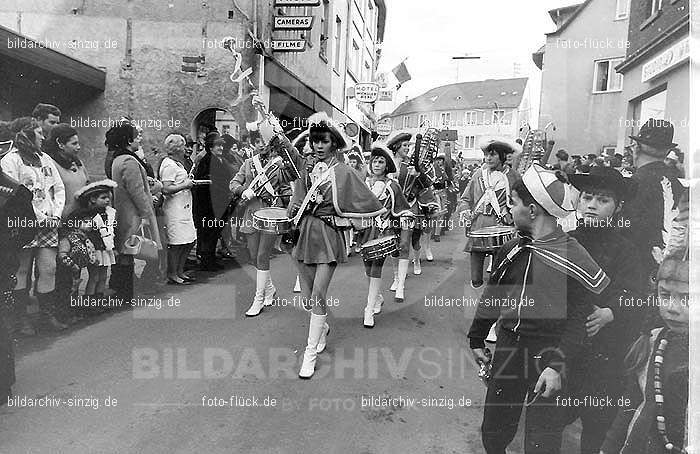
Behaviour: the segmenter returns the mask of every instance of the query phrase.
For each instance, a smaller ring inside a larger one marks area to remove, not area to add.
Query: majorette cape
[[[512,262],[518,254],[529,249],[542,263],[578,281],[585,289],[599,295],[610,283],[610,278],[578,242],[558,228],[557,232],[542,239],[534,240],[524,236],[520,236],[520,241],[509,250],[505,258],[498,267],[495,273],[498,279],[506,269],[508,264]]]
[[[409,204],[408,203],[405,198],[398,183],[392,179],[388,179],[382,196],[380,196],[380,200],[389,211],[389,215],[395,218],[398,218],[404,216],[413,217],[414,215]],[[384,198],[384,194],[386,195],[386,199]]]
[[[332,187],[332,200],[334,208],[338,216],[352,218],[368,218],[383,214],[386,210],[378,199],[350,168],[350,167],[342,163],[339,163],[332,168],[330,180]],[[302,179],[296,181],[301,184],[296,184],[291,206],[296,202],[300,204],[304,200],[306,193],[309,188],[304,183],[307,179],[305,174]]]

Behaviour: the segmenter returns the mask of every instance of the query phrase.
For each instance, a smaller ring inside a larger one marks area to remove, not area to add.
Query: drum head
[[[469,232],[469,236],[476,237],[490,237],[505,234],[515,233],[516,229],[514,227],[506,226],[490,226]]]
[[[277,207],[266,208],[260,209],[254,212],[253,217],[263,220],[285,220],[289,219],[287,215],[287,211],[285,208]]]
[[[393,236],[385,236],[383,237],[377,238],[366,242],[361,246],[361,250],[363,248],[368,248],[380,244],[392,241],[395,237]]]

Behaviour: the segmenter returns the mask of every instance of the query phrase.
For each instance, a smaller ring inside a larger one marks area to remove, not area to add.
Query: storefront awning
[[[10,59],[22,62],[98,91],[104,91],[106,75],[105,71],[80,61],[67,55],[47,47],[47,43],[40,42],[24,36],[4,27],[0,26],[0,53],[6,61]]]

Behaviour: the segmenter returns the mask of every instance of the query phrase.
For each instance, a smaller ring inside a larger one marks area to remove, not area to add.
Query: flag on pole
[[[396,78],[399,84],[398,87],[400,88],[402,84],[406,82],[411,80],[411,76],[404,61],[403,61],[391,71]]]

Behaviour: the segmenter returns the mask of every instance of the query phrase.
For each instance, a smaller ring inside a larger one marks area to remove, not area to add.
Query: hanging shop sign
[[[306,44],[306,39],[282,39],[276,40],[272,39],[272,50],[276,52],[301,52],[305,50]]]
[[[274,19],[273,28],[276,30],[310,30],[313,25],[313,16],[275,16]]]
[[[358,102],[372,103],[377,101],[379,93],[379,85],[374,83],[359,83],[355,85],[355,97]]]
[[[380,122],[382,123],[378,123],[376,129],[377,133],[381,136],[387,136],[391,133],[392,129],[392,124],[389,122]]]
[[[393,90],[389,89],[380,89],[379,92],[378,97],[378,101],[389,101],[389,102],[393,101]]]

